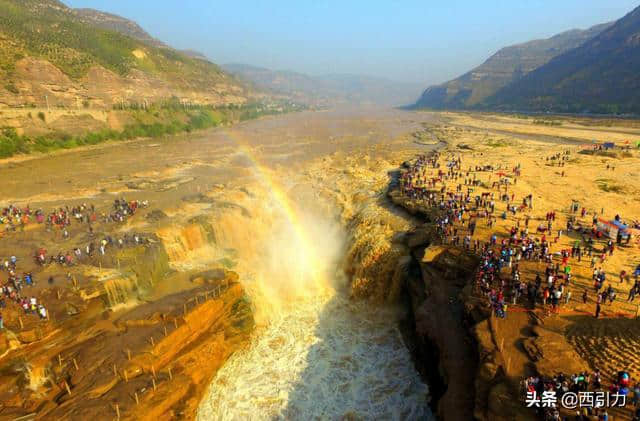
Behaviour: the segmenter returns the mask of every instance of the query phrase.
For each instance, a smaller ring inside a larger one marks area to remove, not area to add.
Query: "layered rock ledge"
[[[2,417],[13,418],[74,420],[99,419],[121,419],[150,420],[182,418],[193,419],[199,403],[215,373],[232,353],[247,344],[253,325],[253,318],[249,303],[235,273],[224,270],[206,272],[194,277],[195,288],[165,296],[157,300],[140,304],[127,311],[110,312],[104,309],[102,300],[98,294],[88,299],[81,313],[62,322],[49,321],[31,331],[6,332],[7,341],[0,363],[2,374],[0,393],[2,404]]]

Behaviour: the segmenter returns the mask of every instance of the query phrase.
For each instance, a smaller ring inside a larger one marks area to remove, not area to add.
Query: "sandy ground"
[[[451,122],[458,125],[465,125],[483,130],[491,130],[502,131],[517,134],[527,134],[545,136],[550,136],[588,143],[593,141],[602,142],[615,142],[622,144],[628,141],[632,144],[640,140],[640,130],[636,127],[626,127],[625,121],[621,121],[619,125],[610,125],[611,120],[601,120],[595,119],[589,120],[589,127],[568,118],[544,116],[530,116],[519,118],[497,115],[446,113],[446,116],[451,118]],[[539,124],[535,122],[554,122],[559,125],[551,126]]]
[[[568,249],[577,241],[584,247],[582,240],[574,231],[567,235],[566,222],[570,216],[576,216],[578,221],[590,228],[593,216],[612,220],[616,214],[629,223],[640,218],[640,172],[640,149],[617,148],[607,153],[588,154],[582,145],[592,138],[611,140],[630,139],[634,143],[638,139],[637,128],[594,126],[594,130],[570,122],[559,126],[541,126],[512,117],[465,114],[446,114],[447,123],[430,128],[436,136],[449,142],[444,156],[461,157],[463,169],[492,164],[496,170],[476,173],[483,185],[474,189],[474,194],[497,191],[491,184],[501,179],[500,172],[512,178],[512,169],[520,164],[523,174],[508,186],[508,195],[515,195],[515,204],[528,194],[533,194],[534,209],[516,215],[508,214],[504,220],[499,216],[506,208],[506,203],[496,199],[497,223],[492,229],[480,221],[474,237],[486,242],[494,232],[501,238],[508,237],[508,230],[514,226],[524,227],[525,214],[530,216],[529,230],[534,233],[538,225],[545,223],[545,212],[556,212],[557,217],[552,234],[547,234],[547,238],[556,238],[558,228],[565,232],[553,243],[552,252]],[[640,242],[637,235],[630,244],[618,246],[614,254],[601,261],[600,256],[605,240],[595,241],[595,267],[603,269],[607,275],[605,286],[611,285],[616,293],[615,302],[603,304],[600,319],[594,319],[595,299],[592,277],[591,258],[585,256],[580,263],[571,258],[573,279],[570,286],[571,296],[569,302],[561,305],[559,314],[550,315],[540,304],[532,311],[539,317],[532,317],[531,309],[524,305],[510,305],[507,320],[497,320],[497,327],[490,331],[495,344],[504,344],[501,355],[514,392],[513,399],[519,399],[518,384],[523,377],[537,373],[553,375],[560,371],[567,372],[601,370],[604,382],[609,384],[614,374],[621,370],[630,371],[634,382],[640,379],[640,365],[635,352],[640,340],[636,327],[639,307],[637,302],[627,302],[628,293],[633,283],[633,276],[629,276],[640,262]],[[520,266],[524,281],[533,281],[536,273],[544,273],[545,263],[522,261]],[[609,410],[614,419],[631,419],[631,405],[625,410]],[[585,216],[569,211],[573,199],[588,211]],[[551,157],[558,153],[567,155],[568,159],[562,167]],[[541,360],[530,351],[537,347],[544,356]],[[456,183],[447,182],[448,191],[455,191]],[[621,282],[618,275],[624,270],[628,274]],[[581,301],[584,290],[588,296],[586,304]],[[502,396],[496,388],[494,397]]]

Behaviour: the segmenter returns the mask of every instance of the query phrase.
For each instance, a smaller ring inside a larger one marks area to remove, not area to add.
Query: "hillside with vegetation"
[[[151,35],[141,27],[138,23],[120,16],[94,9],[88,8],[80,8],[78,9],[72,9],[72,12],[86,23],[105,29],[118,32],[132,38],[156,47],[161,48],[172,49],[167,44]],[[189,57],[207,61],[211,61],[205,55],[195,50],[188,49],[186,50],[177,50],[181,53]]]
[[[503,48],[493,55],[479,66],[459,77],[443,84],[427,88],[414,106],[417,108],[448,109],[459,109],[470,108],[478,105],[501,89],[519,79],[548,62],[553,58],[577,47],[598,34],[611,25],[610,23],[593,26],[586,30],[572,30],[561,33],[547,39],[535,40]]]
[[[228,125],[269,115],[300,111],[305,108],[289,101],[274,101],[254,102],[236,105],[232,104],[219,106],[201,105],[185,105],[175,100],[144,107],[136,105],[102,112],[103,118],[95,113],[55,113],[43,111],[25,113],[10,120],[15,124],[0,129],[0,159],[22,154],[41,153],[84,146],[94,145],[110,141],[123,141],[141,138],[156,138],[186,133]]]
[[[150,35],[136,23],[115,15],[91,9],[72,9],[57,0],[0,0],[0,158],[36,152],[40,153],[98,144],[102,142],[161,137],[226,125],[266,115],[301,110],[300,106],[286,99],[272,100],[229,74],[194,51],[183,52],[175,50]]]
[[[175,96],[193,103],[218,105],[245,102],[250,93],[247,87],[212,63],[172,49],[149,36],[138,26],[108,14],[98,14],[72,10],[57,0],[0,0],[0,106],[22,106],[27,105],[67,107],[109,107],[119,103],[133,103],[154,102]],[[103,22],[111,22],[111,27]]]
[[[615,114],[640,113],[640,24],[640,6],[579,47],[558,56],[513,84],[505,88],[487,100],[485,106],[500,110],[550,111],[554,112]]]
[[[142,28],[139,24],[135,22],[117,15],[90,8],[79,8],[71,10],[73,14],[86,23],[105,29],[115,31],[134,39],[142,41],[146,43],[157,47],[168,48],[166,44],[152,36]]]

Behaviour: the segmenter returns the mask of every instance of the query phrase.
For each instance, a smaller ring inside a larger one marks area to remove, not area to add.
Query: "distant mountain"
[[[638,7],[593,38],[576,48],[556,57],[544,65],[487,99],[485,106],[497,109],[564,112],[619,113],[640,113],[640,7]]]
[[[260,89],[266,90],[272,93],[279,95],[289,96],[296,100],[301,101],[310,97],[319,98],[321,97],[319,90],[318,82],[314,80],[309,76],[299,73],[284,71],[275,71],[268,69],[244,64],[234,63],[220,65],[224,70],[247,82],[251,83]]]
[[[338,74],[318,76],[312,76],[296,72],[272,70],[245,64],[227,64],[222,66],[225,70],[254,85],[260,89],[268,91],[274,94],[288,97],[298,101],[316,105],[326,105],[340,103],[394,105],[406,105],[413,101],[420,90],[420,84],[398,82],[380,78],[360,75]]]
[[[57,0],[0,0],[0,106],[44,105],[72,107],[83,106],[110,107],[114,104],[152,102],[176,97],[196,103],[223,104],[244,102],[250,93],[246,85],[224,72],[215,64],[170,48],[152,37],[135,23],[111,14],[85,9],[77,10],[69,8]]]
[[[440,85],[430,87],[424,92],[415,105],[416,108],[453,109],[460,109],[473,107],[479,104],[502,88],[514,82],[548,62],[553,58],[577,47],[597,35],[613,23],[607,23],[594,26],[586,30],[572,30],[564,32],[547,39],[535,40],[520,44],[509,46],[501,49],[482,64],[469,72],[455,79]]]
[[[382,78],[361,75],[345,74],[331,74],[317,77],[329,92],[335,92],[336,96],[345,95],[345,101],[359,103],[371,103],[383,105],[391,105],[395,106],[406,105],[412,102],[418,92],[420,92],[421,85],[417,83],[400,82]]]

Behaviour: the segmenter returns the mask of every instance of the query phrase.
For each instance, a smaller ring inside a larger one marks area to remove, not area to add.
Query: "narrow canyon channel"
[[[248,247],[258,251],[258,255],[244,259],[247,268],[241,263],[238,270],[253,303],[259,324],[248,347],[235,353],[218,372],[199,408],[198,420],[295,419],[429,419],[428,391],[415,368],[398,328],[398,313],[393,309],[352,300],[347,297],[344,255],[348,233],[337,222],[340,218],[328,219],[328,212],[309,213],[298,203],[276,203],[268,212],[281,207],[281,219],[267,218],[270,223],[250,228],[262,246]],[[256,214],[266,210],[251,209],[254,221],[265,220]],[[279,200],[291,200],[284,192]],[[260,203],[269,203],[268,197]]]

